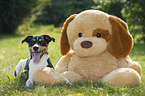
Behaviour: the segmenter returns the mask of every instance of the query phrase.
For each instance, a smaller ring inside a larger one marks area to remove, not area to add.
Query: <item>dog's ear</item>
[[[55,42],[55,38],[52,37],[48,35],[42,35],[45,40],[46,40],[47,44],[52,41]]]
[[[64,55],[65,55],[69,52],[70,48],[69,41],[68,43],[67,30],[68,24],[75,18],[76,14],[75,14],[73,15],[72,15],[68,18],[66,20],[63,25],[62,32],[61,30],[60,44],[61,54]]]
[[[34,36],[27,36],[23,41],[22,39],[22,43],[26,42],[29,43],[29,42],[32,38]]]
[[[112,33],[111,38],[108,45],[108,51],[114,56],[118,58],[124,58],[128,55],[129,55],[132,49],[133,45],[133,39],[131,35],[128,30],[128,27],[126,23],[120,19],[114,16],[110,16],[109,19],[110,22],[112,26]]]

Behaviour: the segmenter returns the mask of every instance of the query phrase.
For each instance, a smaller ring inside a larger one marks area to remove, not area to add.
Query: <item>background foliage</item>
[[[38,15],[36,20],[35,23],[40,24],[55,24],[53,25],[58,26],[63,23],[68,16],[86,9],[90,9],[91,7],[92,5],[93,7],[94,2],[93,4],[93,0],[48,0],[43,2],[46,2],[42,5],[44,6],[42,9],[40,14]]]
[[[139,37],[135,40],[138,41],[145,41],[145,0],[0,0],[0,34],[15,34],[17,29],[19,25],[23,23],[28,24],[26,23],[45,24],[53,24],[56,26],[62,26],[63,22],[67,19],[66,18],[75,13],[78,13],[84,10],[89,9],[98,9],[121,18],[125,21],[127,22],[130,31],[134,38],[135,37]]]
[[[15,32],[19,25],[22,24],[23,21],[25,17],[30,16],[30,14],[32,10],[37,4],[37,1],[39,0],[0,0],[0,34],[15,34]]]

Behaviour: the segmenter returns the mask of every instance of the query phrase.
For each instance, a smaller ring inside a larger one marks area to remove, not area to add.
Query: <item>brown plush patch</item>
[[[118,18],[114,16],[113,16],[116,20],[120,22],[120,24],[127,30],[125,31],[129,31],[128,28],[127,24],[119,18]]]
[[[100,33],[101,35],[100,39],[101,38],[104,38],[108,43],[109,40],[111,35],[110,35],[108,30],[104,30],[99,28],[99,29],[94,30],[92,36],[96,37],[97,33]]]
[[[108,45],[108,51],[114,56],[118,58],[124,58],[128,55],[129,55],[132,49],[133,45],[133,39],[131,35],[128,30],[127,24],[125,22],[118,18],[114,16],[110,16],[109,19],[110,22],[112,26],[112,33],[111,38]]]
[[[70,48],[69,41],[68,43],[67,31],[66,33],[68,25],[75,17],[77,15],[75,14],[73,15],[72,15],[65,21],[61,32],[60,43],[61,54],[64,55],[65,55],[69,52]]]

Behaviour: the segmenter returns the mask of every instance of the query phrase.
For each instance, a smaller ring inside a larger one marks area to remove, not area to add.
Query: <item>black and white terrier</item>
[[[17,77],[21,76],[23,80],[24,79],[28,80],[26,82],[26,86],[28,86],[28,87],[34,84],[33,74],[38,70],[43,69],[41,68],[49,67],[54,69],[54,68],[49,58],[48,53],[48,46],[51,41],[55,42],[55,39],[52,37],[48,35],[42,35],[40,36],[27,36],[22,42],[22,43],[27,42],[29,46],[30,56],[30,58],[25,59],[21,59],[18,64],[15,68],[15,76]]]

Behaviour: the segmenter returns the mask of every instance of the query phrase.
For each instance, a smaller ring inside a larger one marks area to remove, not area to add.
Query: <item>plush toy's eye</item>
[[[101,34],[99,33],[97,33],[96,37],[100,38],[101,36]]]
[[[82,33],[79,33],[78,36],[81,37],[82,37]]]

